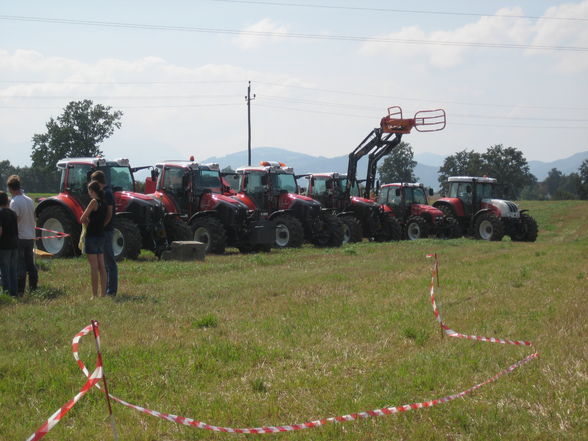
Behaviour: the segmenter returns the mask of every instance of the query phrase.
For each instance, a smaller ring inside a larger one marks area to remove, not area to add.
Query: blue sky
[[[407,117],[422,109],[445,108],[448,120],[447,129],[434,133],[412,133],[404,138],[417,153],[427,152],[448,155],[464,149],[482,151],[494,144],[517,147],[531,160],[552,161],[588,149],[588,0],[567,2],[525,0],[512,2],[446,1],[317,1],[291,0],[225,1],[106,1],[96,2],[52,1],[4,2],[0,7],[0,157],[18,165],[29,165],[32,134],[44,132],[49,117],[57,117],[69,101],[88,98],[124,112],[122,127],[102,147],[108,157],[129,157],[134,165],[147,165],[163,159],[220,156],[247,148],[246,89],[250,80],[256,97],[252,104],[253,146],[273,146],[326,157],[348,154],[379,121],[388,106],[401,105]]]

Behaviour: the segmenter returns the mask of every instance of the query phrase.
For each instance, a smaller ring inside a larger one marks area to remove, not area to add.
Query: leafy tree
[[[502,145],[497,145],[488,148],[486,152],[482,154],[483,170],[485,175],[496,178],[499,184],[508,186],[513,197],[517,197],[520,192],[524,187],[533,183],[537,180],[530,172],[527,161],[520,150],[513,147],[504,148]]]
[[[483,174],[483,163],[481,155],[473,150],[469,151],[464,150],[445,158],[443,165],[439,168],[439,181],[443,190],[447,190],[446,186],[447,178],[451,176],[479,176]]]
[[[400,182],[415,182],[419,179],[414,175],[414,169],[417,163],[414,159],[414,154],[409,143],[401,142],[398,146],[394,148],[390,154],[386,156],[382,164],[378,169],[380,180],[385,183]]]
[[[588,159],[584,160],[579,169],[579,177],[578,194],[581,199],[588,199]]]
[[[41,134],[35,134],[32,139],[33,145],[31,157],[34,168],[42,168],[55,169],[58,160],[67,157],[81,157],[94,156],[102,154],[99,145],[113,134],[115,129],[121,128],[122,111],[111,111],[111,107],[98,104],[94,105],[91,100],[71,101],[65,108],[63,112],[56,120],[51,117],[46,126],[48,132]]]
[[[549,172],[547,177],[544,182],[545,189],[549,197],[553,197],[562,184],[564,178],[564,174],[556,168],[552,168]]]

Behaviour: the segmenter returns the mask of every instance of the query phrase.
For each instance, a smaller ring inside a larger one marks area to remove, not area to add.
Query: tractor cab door
[[[164,191],[174,202],[178,211],[182,213],[188,213],[189,201],[189,192],[190,188],[189,175],[183,167],[166,167],[163,168],[162,184],[160,189]]]
[[[471,182],[456,182],[451,184],[449,197],[454,197],[460,199],[462,203],[465,215],[470,216],[476,211],[474,206],[473,195],[473,186]]]
[[[269,211],[268,202],[268,178],[267,174],[263,173],[252,172],[243,176],[243,182],[240,188],[241,188],[254,203],[257,208],[263,211]]]
[[[332,198],[333,190],[333,180],[328,178],[320,177],[311,177],[312,185],[312,194],[309,196],[323,204],[323,206],[331,208],[333,204]]]
[[[87,190],[87,185],[88,185],[91,173],[96,170],[89,164],[77,164],[69,164],[67,168],[67,175],[64,181],[65,186],[62,190],[67,192],[84,208],[90,203],[90,197]]]

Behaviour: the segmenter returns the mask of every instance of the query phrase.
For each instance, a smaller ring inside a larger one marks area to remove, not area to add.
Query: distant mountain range
[[[252,164],[257,164],[261,161],[265,160],[280,161],[293,168],[297,174],[302,174],[315,172],[329,172],[333,171],[343,173],[347,171],[348,156],[346,155],[330,158],[319,156],[313,156],[273,147],[261,147],[252,149]],[[528,161],[531,173],[540,181],[544,180],[551,169],[555,168],[565,174],[577,172],[582,162],[588,158],[588,150],[563,159],[556,160],[552,162]],[[413,155],[416,161],[415,174],[424,185],[438,188],[438,169],[443,163],[445,156],[432,153],[423,153]],[[201,162],[207,163],[212,162],[219,163],[221,168],[229,166],[234,169],[247,164],[247,151],[241,151],[221,157],[209,157]],[[358,164],[358,175],[360,179],[365,177],[367,166],[367,158],[363,157]]]

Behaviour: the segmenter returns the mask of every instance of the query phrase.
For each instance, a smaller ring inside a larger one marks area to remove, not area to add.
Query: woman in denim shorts
[[[103,200],[104,194],[100,184],[94,180],[88,184],[88,194],[92,198],[81,217],[80,220],[86,227],[85,250],[91,268],[92,298],[98,296],[98,281],[100,281],[100,295],[101,297],[106,295],[106,273],[103,255],[104,251],[104,227],[107,211],[107,207]]]

